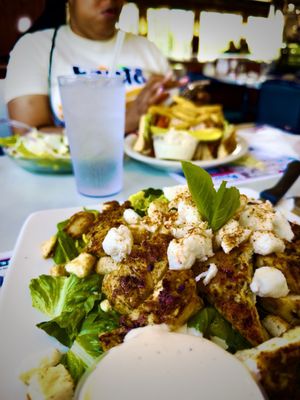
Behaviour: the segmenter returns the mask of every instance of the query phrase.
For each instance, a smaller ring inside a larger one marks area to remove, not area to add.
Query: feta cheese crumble
[[[150,203],[150,204],[147,211],[147,214],[150,219],[152,223],[157,224],[161,224],[163,221],[164,217],[167,212],[167,204],[160,201],[154,201]]]
[[[239,221],[241,226],[248,228],[254,231],[273,231],[273,223],[275,216],[272,206],[271,202],[262,202],[258,201],[253,204],[248,204],[242,212],[241,212]]]
[[[135,210],[129,208],[124,211],[123,216],[124,219],[127,224],[130,225],[138,224],[141,219],[140,215],[134,211]]]
[[[213,263],[212,262],[209,266],[208,270],[201,273],[197,276],[195,278],[196,282],[200,281],[200,279],[204,278],[203,283],[206,286],[216,275],[218,271],[218,270],[217,266]]]
[[[240,244],[248,239],[251,233],[250,229],[243,228],[238,221],[232,219],[224,225],[216,234],[215,238],[218,245],[222,247],[223,251],[227,254],[234,248],[239,246]]]
[[[280,211],[276,211],[273,225],[274,227],[274,231],[279,238],[284,239],[290,242],[291,242],[294,237],[294,234],[292,230],[289,222],[285,217]]]
[[[206,231],[211,233],[208,235],[193,234],[187,237],[178,239],[173,239],[169,244],[167,251],[168,260],[169,264],[169,269],[178,270],[187,269],[191,268],[196,260],[203,261],[207,260],[207,258],[213,256],[211,231]]]
[[[174,186],[164,187],[163,190],[164,196],[170,201],[174,200],[179,195],[184,193],[188,193],[188,189],[187,185],[176,185]]]
[[[253,293],[254,293],[260,297],[266,297],[279,298],[287,296],[289,291],[286,279],[282,272],[278,269],[273,267],[266,266],[256,269],[250,286]]]
[[[198,225],[202,223],[199,213],[196,206],[187,202],[181,199],[178,203],[178,218],[176,222],[178,224],[185,224]]]
[[[117,228],[111,228],[106,235],[102,243],[102,247],[106,254],[111,256],[115,262],[121,262],[126,256],[130,254],[132,249],[133,243],[133,237],[131,232],[128,227],[124,225],[121,225]]]
[[[253,246],[254,252],[261,255],[266,255],[270,254],[274,252],[284,252],[285,248],[285,245],[282,239],[278,238],[275,234],[270,231],[257,231],[252,234],[251,238],[251,242]]]

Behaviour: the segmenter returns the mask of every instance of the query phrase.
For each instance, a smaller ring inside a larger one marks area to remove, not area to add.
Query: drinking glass
[[[67,136],[69,141],[72,163],[78,192],[84,195],[94,197],[110,196],[119,192],[123,185],[123,160],[125,113],[125,88],[124,77],[120,75],[83,74],[58,77]]]

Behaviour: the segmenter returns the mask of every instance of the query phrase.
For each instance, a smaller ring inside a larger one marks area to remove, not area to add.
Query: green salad
[[[70,155],[67,137],[63,134],[51,133],[43,133],[34,129],[26,135],[17,135],[1,138],[0,139],[0,145],[6,148],[8,154],[18,158],[24,158],[33,159],[37,158],[62,159],[69,159]]]
[[[25,135],[16,135],[0,138],[0,146],[3,146],[5,153],[17,162],[22,167],[32,172],[72,172],[71,163],[70,152],[67,138],[65,135],[56,133],[42,133],[35,129],[34,129]]]
[[[84,210],[57,224],[56,234],[43,246],[44,257],[50,257],[55,263],[49,275],[41,275],[30,282],[30,292],[33,306],[45,315],[45,319],[36,326],[65,346],[66,350],[62,355],[59,364],[64,366],[71,377],[75,388],[84,373],[101,359],[107,348],[99,338],[117,332],[117,339],[113,338],[113,345],[118,344],[119,336],[138,326],[134,321],[127,322],[128,312],[124,312],[124,307],[113,303],[112,298],[105,289],[109,275],[124,267],[123,263],[118,263],[103,253],[104,234],[126,220],[125,213],[133,213],[137,219],[146,223],[152,206],[170,208],[170,202],[161,189],[148,188],[133,195],[122,206],[113,202],[104,204],[104,210]],[[217,192],[213,187],[210,176],[204,171],[185,162],[182,167],[189,178],[190,193],[195,192],[195,202],[205,226],[209,229],[218,229],[232,216],[239,206],[239,192],[234,188],[227,189],[224,183]],[[193,331],[213,341],[233,353],[238,350],[250,347],[249,343],[224,317],[212,304],[200,301],[184,322],[186,329]],[[111,271],[104,270],[101,261],[109,258],[109,262],[104,269],[113,267]],[[100,236],[102,245],[93,250],[94,243]],[[88,263],[78,264],[79,259],[84,256],[89,259]],[[196,192],[197,179],[202,181],[202,189]],[[210,205],[206,207],[201,199],[204,193]],[[128,289],[135,285],[138,280],[134,275]],[[132,278],[128,275],[123,278],[122,285]],[[154,267],[156,262],[155,257],[147,254],[148,259],[152,259]],[[144,239],[136,239],[142,241],[142,247],[148,246]],[[157,265],[161,265],[161,260],[159,255]],[[184,283],[179,286],[179,291],[184,287]],[[144,236],[150,240],[149,232]],[[139,283],[133,291],[139,290]],[[128,292],[128,297],[136,295]],[[91,260],[93,267],[87,265]],[[135,263],[141,259],[138,255]],[[176,318],[171,324],[177,324]],[[171,207],[171,213],[176,209]],[[132,223],[127,220],[128,226]],[[164,322],[168,322],[168,316]],[[172,275],[176,276],[175,270]]]

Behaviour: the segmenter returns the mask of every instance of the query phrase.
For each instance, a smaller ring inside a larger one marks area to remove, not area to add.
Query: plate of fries
[[[217,104],[198,105],[187,99],[180,96],[173,96],[171,105],[155,105],[150,107],[147,113],[141,117],[137,135],[133,134],[126,137],[125,142],[125,153],[132,158],[157,168],[172,171],[181,170],[181,160],[188,160],[201,167],[208,168],[232,162],[243,156],[248,151],[248,145],[243,139],[237,136],[235,126],[230,124],[224,117],[222,106]]]

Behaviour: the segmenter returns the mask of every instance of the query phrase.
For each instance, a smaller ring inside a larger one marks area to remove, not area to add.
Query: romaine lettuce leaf
[[[75,382],[80,378],[87,368],[91,368],[103,353],[100,345],[99,338],[99,333],[107,332],[119,326],[119,314],[113,311],[107,312],[103,312],[99,306],[99,310],[89,314],[83,323],[80,331],[69,351],[63,356],[62,362],[69,371]]]
[[[52,319],[52,320],[39,323],[35,326],[45,331],[49,335],[57,339],[59,342],[68,347],[71,347],[74,341],[80,330],[82,324],[87,314],[87,310],[83,308],[77,307],[72,311],[66,312],[62,312],[62,314],[56,318]]]
[[[51,318],[55,318],[60,316],[65,312],[73,312],[76,307],[82,307],[87,314],[93,307],[96,300],[100,300],[101,296],[101,276],[97,274],[93,274],[84,278],[78,278],[76,275],[72,274],[68,277],[54,277],[47,275],[42,275],[35,279],[32,279],[30,283],[30,291],[32,299],[32,305],[37,309]]]
[[[66,220],[58,223],[57,226],[57,231],[56,235],[57,237],[57,241],[56,246],[54,252],[53,259],[56,264],[63,264],[77,257],[82,251],[86,244],[84,240],[84,236],[78,239],[74,239],[64,231],[65,228],[70,220]],[[84,210],[92,213],[96,215],[100,212],[96,210]]]
[[[129,200],[134,210],[141,216],[145,216],[149,207],[150,203],[155,200],[158,200],[164,202],[168,202],[167,198],[164,195],[162,189],[157,189],[149,188],[138,192],[134,194],[129,197]]]
[[[70,350],[66,353],[63,356],[60,362],[64,365],[69,372],[75,384],[77,384],[77,383],[88,367],[74,352]]]
[[[228,352],[234,353],[239,350],[252,347],[249,342],[245,339],[236,331],[232,328],[231,324],[223,318],[221,314],[213,307],[205,307],[192,317],[188,322],[188,327],[192,327],[203,333],[203,336],[210,339],[216,336],[217,337],[225,341],[228,347]]]
[[[32,305],[40,311],[52,318],[50,321],[41,322],[36,326],[51,336],[55,337],[58,341],[66,346],[70,347],[80,331],[82,323],[86,317],[99,302],[101,298],[101,278],[98,274],[94,274],[85,278],[79,278],[73,274],[68,277],[54,277],[42,274],[39,278],[31,280],[30,289],[32,300]]]
[[[116,312],[112,310],[107,312],[102,311],[100,307],[98,311],[90,313],[87,317],[82,325],[81,330],[76,340],[77,344],[87,352],[91,357],[95,358],[99,356],[99,342],[98,337],[100,333],[108,332],[119,326],[119,321],[120,315]]]
[[[72,238],[66,233],[62,230],[61,230],[57,232],[57,243],[54,254],[53,259],[54,260],[56,264],[60,264],[65,263],[75,258],[79,255],[79,251],[76,245],[76,240]]]
[[[77,243],[78,241],[69,236],[64,230],[69,220],[65,220],[57,224],[57,242],[54,253],[53,259],[56,264],[62,264],[75,258],[79,255],[80,247]]]

